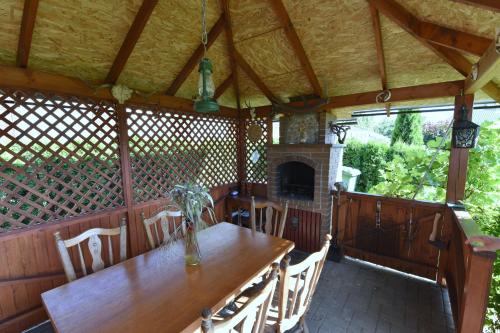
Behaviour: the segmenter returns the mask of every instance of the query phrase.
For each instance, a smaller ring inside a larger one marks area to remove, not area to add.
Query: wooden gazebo
[[[353,110],[378,106],[390,111],[393,106],[455,103],[455,117],[464,103],[471,118],[474,101],[491,100],[500,103],[500,1],[490,0],[301,0],[234,0],[208,1],[207,24],[209,30],[207,55],[214,63],[215,96],[222,109],[216,114],[197,114],[193,108],[198,78],[197,65],[204,53],[200,40],[200,1],[142,1],[0,0],[0,332],[18,332],[47,318],[39,294],[66,282],[52,236],[58,230],[66,239],[93,227],[116,227],[124,216],[129,226],[129,258],[149,250],[140,215],[148,215],[166,203],[165,193],[173,184],[194,179],[211,188],[219,221],[226,219],[226,198],[229,190],[242,182],[251,183],[255,195],[266,194],[267,171],[265,154],[272,141],[272,104],[300,107],[324,103],[317,111],[348,119]],[[457,213],[452,205],[464,198],[468,149],[451,149],[448,177],[447,204],[423,203],[351,193],[343,194],[346,199],[363,206],[340,223],[354,225],[357,214],[374,217],[377,200],[384,200],[394,213],[415,208],[415,220],[439,212],[444,215],[442,238],[449,243],[446,249],[431,248],[426,239],[431,230],[421,229],[416,252],[410,258],[404,250],[387,255],[352,246],[346,250],[349,255],[435,280],[448,286],[457,332],[480,332],[483,325],[494,253],[477,255],[465,241],[477,228],[466,213]],[[292,210],[290,216],[302,216],[311,225],[300,233],[284,232],[301,249],[315,251],[320,241],[312,214]],[[264,133],[259,141],[247,140],[247,127],[258,122]],[[112,95],[115,87],[132,89],[132,96],[121,103]],[[262,156],[258,163],[249,163],[251,153],[257,149]],[[250,119],[248,105],[257,109],[257,119]],[[390,91],[390,99],[379,100],[382,92]]]

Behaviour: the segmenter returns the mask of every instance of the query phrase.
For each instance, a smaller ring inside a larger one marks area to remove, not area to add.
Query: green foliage
[[[392,134],[391,145],[399,141],[411,145],[420,145],[423,143],[422,126],[422,119],[420,113],[407,113],[412,110],[402,110],[397,116]]]
[[[437,140],[442,137],[445,133],[449,125],[450,121],[449,121],[443,120],[445,121],[433,122],[428,122],[424,123],[423,128],[423,140],[425,144],[432,140]]]
[[[369,143],[365,144],[357,141],[350,141],[347,145],[344,151],[343,164],[360,170],[361,174],[357,181],[356,190],[362,192],[367,192],[370,188],[379,183],[383,180],[379,171],[385,167],[386,161],[388,159],[389,147],[388,145],[380,143]]]

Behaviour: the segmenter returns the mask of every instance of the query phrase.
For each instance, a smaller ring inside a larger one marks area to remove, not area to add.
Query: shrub
[[[391,145],[399,141],[411,145],[419,145],[423,144],[422,125],[422,119],[420,113],[407,113],[412,110],[402,110],[397,116],[392,134]]]

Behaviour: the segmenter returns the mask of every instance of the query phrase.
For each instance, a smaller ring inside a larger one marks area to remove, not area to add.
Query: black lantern
[[[461,119],[454,122],[452,136],[452,146],[455,148],[474,148],[476,144],[478,139],[480,126],[466,119],[468,111],[465,105],[462,105],[461,112]]]

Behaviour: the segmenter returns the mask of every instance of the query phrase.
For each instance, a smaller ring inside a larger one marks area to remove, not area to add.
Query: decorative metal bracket
[[[337,124],[334,122],[332,120],[329,124],[330,132],[336,135],[338,139],[338,143],[342,145],[345,141],[346,136],[347,132],[351,127],[350,126]]]

